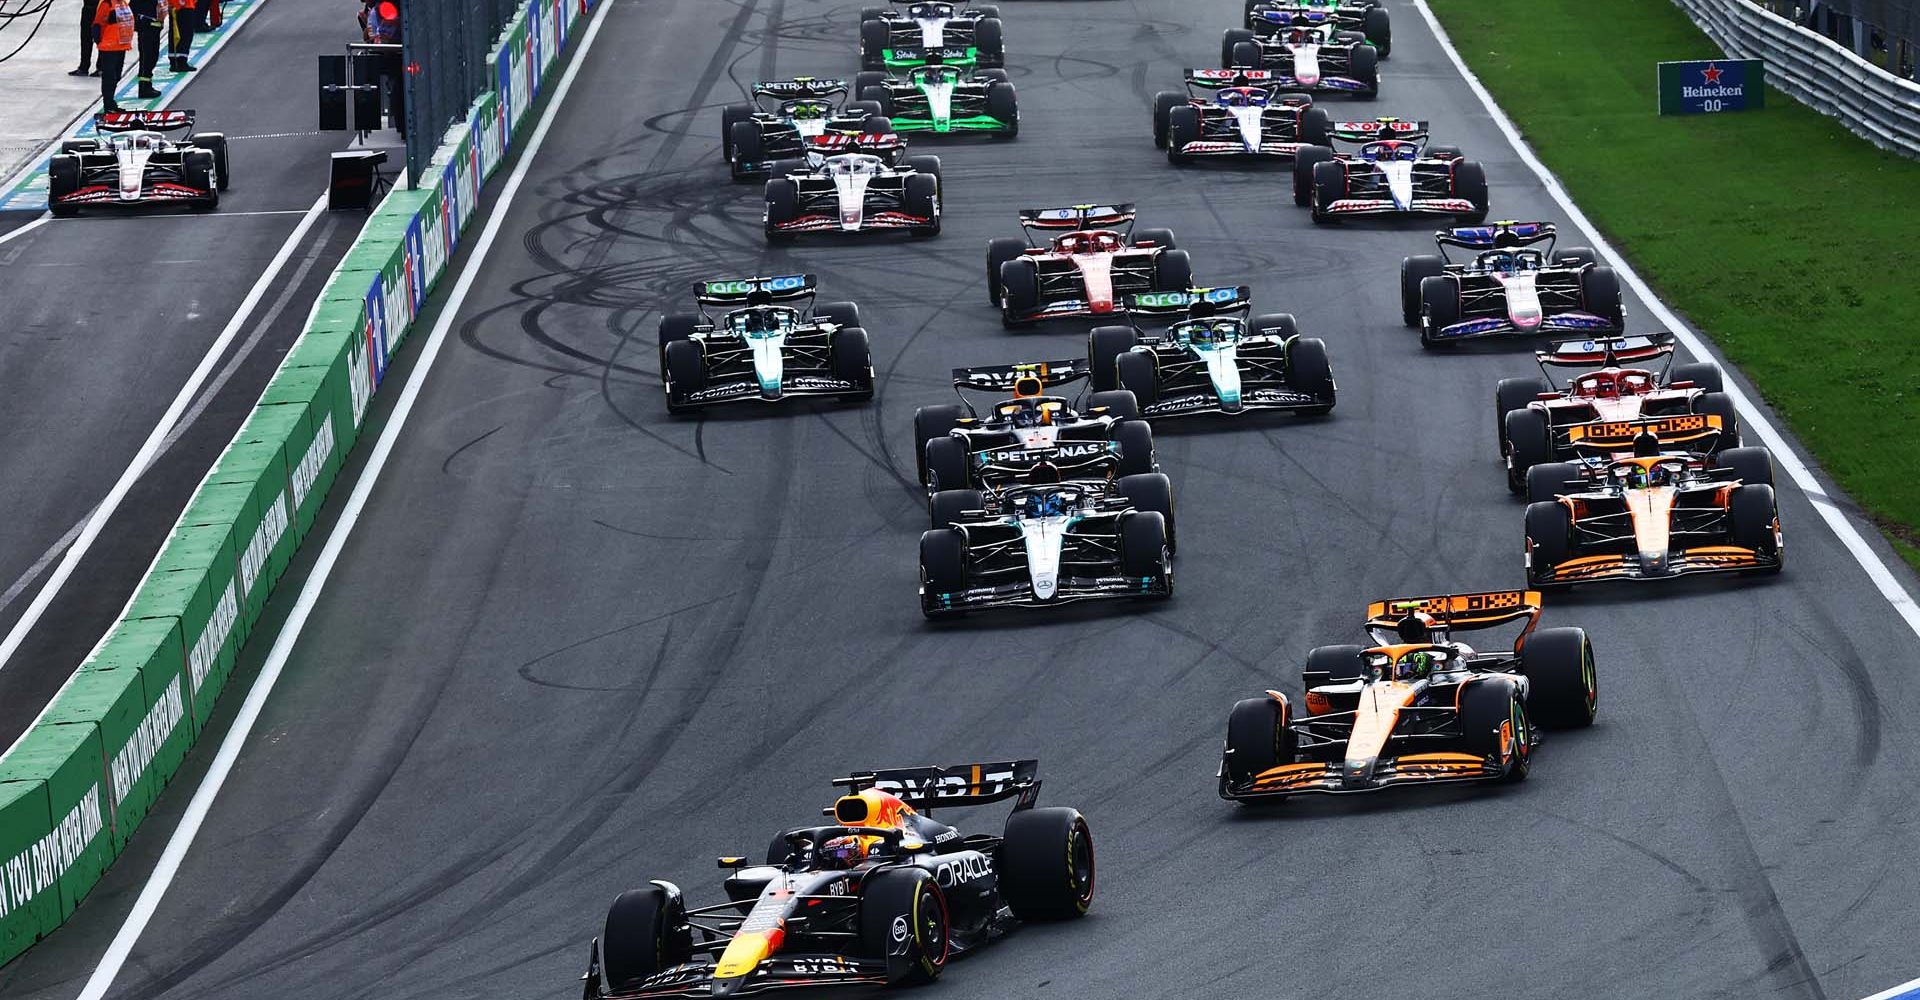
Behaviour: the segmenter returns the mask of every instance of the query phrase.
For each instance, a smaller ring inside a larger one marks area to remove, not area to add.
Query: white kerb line
[[[446,301],[372,453],[233,722],[127,918],[79,994],[78,1000],[103,1000],[171,884],[260,715],[329,578],[408,419],[434,363],[513,202],[591,48],[612,0],[600,0],[578,51],[562,77],[549,104],[500,195],[459,280]]]
[[[1610,258],[1617,273],[1623,277],[1632,290],[1697,359],[1712,360],[1713,356],[1705,341],[1668,308],[1574,202],[1561,183],[1525,142],[1514,124],[1466,64],[1425,0],[1413,0],[1437,41],[1522,160],[1575,224],[1587,232],[1598,251]],[[1909,628],[1920,637],[1920,606],[1821,485],[1810,469],[1772,424],[1763,410],[1734,382],[1725,385],[1747,427],[1757,430],[1778,464],[1785,468],[1792,481],[1805,493],[1813,507]]]
[[[70,576],[130,490],[144,472],[223,355],[326,206],[327,195],[323,192],[285,241],[160,418],[140,448],[38,592],[0,644],[0,669],[4,669]]]

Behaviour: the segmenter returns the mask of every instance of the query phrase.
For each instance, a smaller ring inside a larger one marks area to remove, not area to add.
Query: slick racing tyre
[[[1155,228],[1143,228],[1135,231],[1133,240],[1137,243],[1150,243],[1159,248],[1171,251],[1179,248],[1174,233],[1170,228],[1157,227]]]
[[[1542,395],[1553,392],[1551,384],[1542,376],[1503,378],[1496,384],[1496,441],[1501,453],[1505,457],[1508,441],[1506,427],[1507,414],[1528,407]]]
[[[599,945],[601,973],[609,987],[616,992],[633,989],[646,978],[691,959],[691,934],[681,900],[656,884],[622,892],[609,907]]]
[[[1124,476],[1153,473],[1157,468],[1154,443],[1151,425],[1141,420],[1127,420],[1113,426],[1113,440],[1119,447],[1117,470],[1119,475]]]
[[[216,176],[215,157],[210,151],[196,149],[186,152],[183,156],[181,176],[184,185],[207,193],[189,203],[194,211],[207,211],[217,208],[220,199]]]
[[[1667,379],[1669,386],[1679,383],[1691,383],[1693,387],[1704,392],[1724,392],[1724,376],[1718,365],[1710,362],[1699,362],[1674,365]]]
[[[1244,785],[1262,772],[1293,761],[1297,736],[1288,726],[1290,721],[1287,703],[1268,697],[1242,699],[1233,706],[1230,714],[1226,742],[1225,769],[1228,782],[1233,785]]]
[[[888,23],[881,20],[863,20],[861,24],[860,53],[861,70],[882,70],[886,69],[885,52],[889,47],[890,33]]]
[[[941,232],[941,219],[938,193],[940,184],[936,176],[924,173],[917,173],[907,177],[904,184],[903,209],[907,214],[929,219],[930,221],[911,230],[912,235],[919,237],[935,237]]]
[[[1003,23],[997,16],[979,19],[975,24],[975,46],[977,50],[977,65],[984,67],[1005,67],[1005,54],[1003,38]]]
[[[737,181],[749,179],[756,175],[755,171],[743,169],[743,164],[765,162],[766,157],[761,129],[757,123],[750,121],[743,121],[732,124],[728,145],[732,153],[729,158],[731,178]]]
[[[1001,14],[997,4],[963,4],[964,9],[981,18],[1000,18]]]
[[[1580,467],[1571,463],[1547,462],[1531,466],[1526,473],[1525,499],[1530,503],[1550,502],[1580,489],[1581,479]]]
[[[1363,100],[1374,100],[1379,96],[1380,88],[1378,69],[1378,60],[1381,54],[1378,50],[1362,44],[1350,49],[1350,60],[1349,75],[1363,85],[1364,89],[1356,92],[1356,96]],[[1482,204],[1482,215],[1484,215],[1484,198]]]
[[[1694,410],[1696,414],[1717,416],[1721,418],[1722,434],[1712,447],[1715,452],[1738,446],[1741,439],[1739,417],[1731,397],[1725,393],[1716,391],[1701,394],[1695,401]]]
[[[1587,265],[1598,263],[1598,255],[1591,247],[1577,246],[1558,251],[1555,255],[1556,265],[1566,267],[1583,267]]]
[[[1459,147],[1448,145],[1435,145],[1427,148],[1425,152],[1426,158],[1446,160],[1457,160],[1463,158],[1463,154]]]
[[[217,191],[228,191],[230,181],[228,140],[223,133],[200,133],[192,136],[190,142],[194,147],[205,150],[212,154],[214,165],[214,175]]]
[[[1541,629],[1527,638],[1520,652],[1521,670],[1529,678],[1528,709],[1533,719],[1545,729],[1583,728],[1592,724],[1597,710],[1597,675],[1591,643],[1585,631],[1577,626]]]
[[[1295,391],[1311,394],[1317,399],[1325,400],[1325,404],[1302,408],[1297,411],[1301,416],[1324,416],[1334,407],[1335,385],[1324,342],[1317,338],[1297,338],[1288,343],[1286,353],[1290,384]]]
[[[1157,92],[1154,98],[1152,131],[1155,147],[1164,149],[1167,145],[1170,119],[1170,114],[1175,108],[1187,105],[1189,99],[1185,93],[1171,91]]]
[[[59,153],[68,154],[97,151],[102,147],[99,139],[87,138],[74,138],[72,139],[63,139],[59,145]]]
[[[766,212],[766,235],[770,243],[785,242],[791,240],[791,234],[779,231],[776,226],[791,222],[798,216],[798,187],[792,180],[782,176],[776,176],[765,184]]]
[[[1003,326],[1011,328],[1032,323],[1027,317],[1039,307],[1039,283],[1037,263],[1031,258],[1021,257],[1005,262],[1000,269]]]
[[[1002,898],[1018,919],[1028,922],[1073,919],[1083,916],[1089,910],[1095,891],[1095,864],[1093,843],[1088,825],[1078,811],[1064,806],[1018,810],[1008,817],[994,861]]]
[[[1116,378],[1120,388],[1130,392],[1141,406],[1151,406],[1158,402],[1158,383],[1156,362],[1154,356],[1147,352],[1129,351],[1118,356],[1115,365]]]
[[[1113,417],[1124,420],[1140,420],[1139,404],[1134,393],[1122,389],[1093,392],[1089,396],[1087,402],[1087,413],[1095,413],[1103,408]]]
[[[813,314],[816,320],[831,322],[840,327],[860,327],[861,323],[859,309],[856,303],[843,301],[820,304],[814,307]]]
[[[1259,49],[1254,31],[1246,28],[1234,28],[1223,31],[1221,46],[1221,67],[1255,68],[1259,67]],[[1246,51],[1238,48],[1243,44],[1251,47],[1251,58],[1244,62],[1236,62],[1236,56]]]
[[[859,103],[870,106],[871,117],[883,117],[890,120],[894,115],[895,109],[890,89],[883,85],[865,87],[859,90]]]
[[[1530,583],[1542,589],[1566,589],[1571,584],[1543,582],[1544,574],[1567,560],[1573,553],[1571,514],[1566,506],[1556,501],[1529,503],[1525,513],[1525,525]]]
[[[1331,161],[1334,157],[1334,151],[1327,145],[1301,146],[1296,153],[1293,166],[1294,174],[1294,200],[1297,206],[1306,207],[1311,205],[1314,170],[1317,164]]]
[[[1454,160],[1452,186],[1455,197],[1465,200],[1472,206],[1471,210],[1457,215],[1457,219],[1468,225],[1477,225],[1483,222],[1489,210],[1489,188],[1483,165],[1476,161]]]
[[[1347,165],[1338,161],[1316,163],[1312,168],[1311,196],[1310,205],[1312,221],[1319,224],[1331,222],[1334,217],[1328,208],[1346,195],[1349,183]]]
[[[660,321],[658,330],[659,344],[662,348],[675,341],[686,340],[696,331],[700,323],[700,316],[685,314],[665,315]]]
[[[936,155],[917,155],[903,157],[900,162],[902,166],[918,173],[924,174],[943,182],[943,172],[941,159]]]
[[[833,377],[863,387],[864,391],[845,398],[869,400],[873,397],[874,378],[868,333],[860,327],[844,327],[833,332],[829,339],[829,362]]]
[[[1192,273],[1190,259],[1186,251],[1175,249],[1168,249],[1157,254],[1154,260],[1153,287],[1155,291],[1185,291],[1192,286]]]
[[[943,490],[933,494],[929,501],[930,527],[934,529],[948,528],[960,523],[965,512],[978,512],[984,508],[983,494],[976,490]]]
[[[922,588],[928,595],[958,593],[966,588],[966,548],[965,537],[958,529],[942,528],[923,532],[920,545],[920,568]],[[923,599],[922,614],[929,619],[939,619],[961,615],[963,611],[937,609],[928,599]]]
[[[1587,311],[1606,319],[1614,330],[1624,330],[1625,324],[1622,298],[1618,278],[1613,268],[1603,265],[1597,265],[1583,271],[1580,279],[1582,300]]]
[[[1424,279],[1441,275],[1445,269],[1445,261],[1439,255],[1421,254],[1404,258],[1401,268],[1401,300],[1404,325],[1413,328],[1419,327],[1421,303],[1420,292],[1421,284]]]
[[[723,159],[731,163],[736,157],[736,144],[733,137],[736,125],[751,118],[756,110],[751,104],[737,103],[723,106],[721,135]]]
[[[1712,461],[1716,468],[1731,471],[1744,484],[1774,485],[1774,472],[1770,452],[1764,447],[1753,446],[1728,449],[1717,454]]]
[[[1184,152],[1185,146],[1200,139],[1200,122],[1198,110],[1191,106],[1174,107],[1169,114],[1165,145],[1168,161],[1176,165],[1184,165],[1192,161],[1192,157]]]
[[[1782,556],[1777,537],[1778,510],[1774,490],[1769,485],[1753,484],[1736,487],[1730,496],[1728,517],[1732,544],[1752,549],[1779,560]],[[1778,573],[1782,567],[1776,560],[1775,564],[1751,572],[1759,573]]]
[[[1366,38],[1378,52],[1379,59],[1390,57],[1392,34],[1390,16],[1386,9],[1377,7],[1366,11],[1363,17],[1363,32]]]
[[[61,154],[51,158],[49,162],[49,200],[48,207],[51,214],[57,217],[67,217],[77,214],[80,206],[69,204],[60,204],[55,200],[78,190],[80,184],[81,166],[79,157],[71,154]]]
[[[1167,538],[1167,547],[1170,554],[1177,553],[1177,528],[1175,520],[1173,495],[1170,478],[1162,473],[1147,473],[1120,477],[1116,484],[1117,491],[1137,510],[1157,512],[1163,517]]]
[[[1120,531],[1120,545],[1119,562],[1121,575],[1138,579],[1161,578],[1166,582],[1168,593],[1152,595],[1160,599],[1170,595],[1172,585],[1171,556],[1164,517],[1154,512],[1134,512],[1122,515],[1119,521]]]
[[[1272,313],[1258,315],[1250,321],[1248,328],[1251,332],[1264,336],[1276,337],[1284,341],[1299,335],[1297,318],[1292,313]]]
[[[1518,495],[1525,492],[1527,471],[1536,465],[1553,461],[1551,433],[1546,414],[1540,410],[1529,408],[1510,410],[1503,421],[1504,454],[1508,464],[1508,484],[1510,491]]]
[[[1422,346],[1430,349],[1442,346],[1444,342],[1437,336],[1440,331],[1461,321],[1461,301],[1459,283],[1445,275],[1423,279],[1420,286],[1422,314],[1420,332]]]
[[[928,480],[925,456],[927,443],[938,438],[946,437],[965,415],[964,407],[954,404],[939,404],[917,408],[914,417],[914,448],[920,483],[925,484]]]
[[[1502,780],[1509,783],[1523,781],[1529,774],[1533,741],[1527,706],[1521,701],[1516,683],[1495,678],[1482,678],[1469,682],[1460,695],[1459,717],[1462,730],[1462,751],[1477,756],[1500,759],[1507,768]]]
[[[945,436],[929,440],[924,447],[924,462],[927,475],[927,485],[933,490],[969,488],[967,444],[959,437]]]
[[[1007,140],[1016,138],[1019,131],[1019,118],[1016,88],[1010,82],[996,81],[988,85],[986,97],[986,114],[1002,124],[1003,129],[990,133],[993,138]]]
[[[705,388],[706,376],[704,353],[699,344],[689,340],[676,340],[665,345],[662,350],[664,368],[668,383],[668,410],[675,414],[684,412],[689,408],[674,401],[676,396],[684,398],[689,394]]]
[[[1260,68],[1263,61],[1261,50],[1257,43],[1249,41],[1241,41],[1231,46],[1231,53],[1228,63],[1230,67],[1253,69]]]
[[[1133,328],[1125,326],[1103,326],[1094,328],[1088,335],[1088,349],[1091,371],[1091,388],[1095,391],[1110,391],[1120,388],[1115,366],[1119,357],[1133,348],[1138,341],[1138,335]]]
[[[860,929],[862,950],[868,957],[885,959],[888,986],[902,986],[931,982],[942,973],[950,953],[950,917],[945,896],[931,872],[916,868],[884,869],[866,880],[860,902]]]
[[[1362,647],[1355,645],[1329,645],[1311,649],[1302,672],[1302,686],[1307,690],[1323,685],[1344,683],[1361,678],[1366,670],[1362,656]]]
[[[1317,146],[1330,147],[1332,142],[1332,117],[1324,108],[1310,107],[1301,112],[1298,141]]]
[[[1001,277],[1002,265],[1023,255],[1027,247],[1026,241],[1017,237],[997,237],[990,240],[987,255],[987,285],[990,303],[996,307],[1002,306],[1002,288]]]

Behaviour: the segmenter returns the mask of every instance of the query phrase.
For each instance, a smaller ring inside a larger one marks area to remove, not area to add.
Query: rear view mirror
[[[718,867],[722,869],[739,869],[746,866],[746,858],[735,856],[724,856],[717,859]]]

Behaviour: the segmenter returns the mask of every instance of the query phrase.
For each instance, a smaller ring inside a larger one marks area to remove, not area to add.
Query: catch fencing
[[[1820,112],[1838,119],[1850,130],[1883,148],[1914,158],[1920,158],[1920,85],[1885,72],[1838,43],[1747,0],[1674,0],[1729,57],[1765,60],[1767,82]]]
[[[474,100],[487,92],[506,93],[505,84],[493,75],[497,70],[492,50],[503,29],[514,16],[522,0],[397,0],[401,14],[406,126],[404,131],[410,188],[428,184],[428,164],[448,127],[465,118]]]

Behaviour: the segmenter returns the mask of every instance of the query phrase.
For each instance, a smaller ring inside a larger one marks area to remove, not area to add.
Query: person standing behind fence
[[[189,62],[192,40],[199,27],[204,0],[169,0],[172,14],[172,26],[170,50],[170,70],[176,74],[190,72],[197,68]]]
[[[153,75],[157,62],[161,45],[161,35],[165,25],[165,17],[161,4],[166,0],[128,0],[134,15],[138,54],[138,97],[148,99],[161,97],[161,93],[153,86]]]
[[[126,54],[134,45],[134,16],[127,0],[99,0],[93,23],[94,39],[98,52],[102,97],[102,112],[112,114],[121,110],[115,101],[115,94],[123,71]]]

